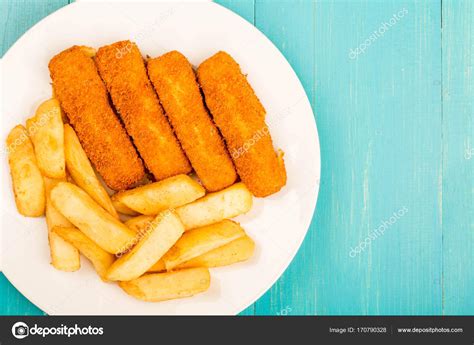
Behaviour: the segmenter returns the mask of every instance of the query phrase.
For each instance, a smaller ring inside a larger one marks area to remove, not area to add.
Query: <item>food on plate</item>
[[[198,67],[197,75],[204,94],[206,103],[216,124],[222,133],[239,175],[250,191],[257,197],[264,197],[277,192],[286,184],[286,172],[282,152],[276,153],[273,146],[272,139],[265,121],[265,110],[245,77],[242,73],[238,64],[229,54],[221,51],[206,60]]]
[[[137,216],[138,214],[139,213],[129,208],[119,200],[115,200],[112,198],[111,200],[114,207],[116,211],[122,214],[130,216]]]
[[[166,210],[158,214],[145,233],[141,234],[139,241],[131,250],[121,256],[109,269],[107,273],[107,279],[113,281],[126,281],[138,278],[143,274],[159,260],[178,240],[184,232],[184,228],[180,220],[173,211]]]
[[[225,220],[218,223],[187,231],[162,258],[166,268],[168,271],[175,268],[181,264],[212,250],[222,246],[246,235],[244,230],[240,226],[240,225],[230,220]]]
[[[243,183],[237,183],[221,191],[207,194],[207,195],[189,204],[176,208],[176,212],[183,223],[186,230],[188,230],[208,225],[246,213],[251,209],[252,203],[252,195]]]
[[[154,302],[191,296],[206,291],[210,285],[210,268],[229,265],[249,259],[254,254],[255,244],[240,225],[230,219],[249,212],[253,203],[253,196],[262,197],[276,193],[286,184],[286,172],[282,152],[276,154],[265,118],[265,110],[237,64],[227,53],[221,51],[200,64],[196,75],[190,62],[179,51],[172,51],[145,63],[136,43],[121,41],[96,49],[83,46],[74,46],[54,56],[49,63],[54,97],[42,103],[32,118],[12,129],[6,141],[16,206],[24,216],[46,216],[51,262],[57,270],[74,271],[81,267],[80,253],[90,260],[103,282],[115,282],[128,294],[140,300]]]
[[[130,139],[110,105],[106,88],[98,73],[94,62],[90,55],[90,48],[74,46],[58,54],[50,61],[49,66],[55,97],[59,100],[61,107],[67,116],[90,160],[109,187],[114,190],[124,190],[143,178],[144,174],[144,167]]]
[[[43,179],[37,161],[32,143],[24,126],[18,125],[11,130],[6,141],[9,165],[10,167],[15,202],[19,213],[25,216],[36,217],[43,216],[45,209],[45,191]]]
[[[137,233],[143,232],[151,223],[155,218],[155,216],[143,215],[141,215],[130,219],[125,222],[125,225],[129,227],[132,230]]]
[[[153,266],[149,268],[147,272],[151,273],[155,272],[162,272],[166,271],[166,269],[164,261],[161,259],[157,261]]]
[[[62,113],[59,103],[56,99],[51,99],[44,102],[38,107],[34,116],[26,121],[26,127],[29,135],[33,143],[38,165],[42,174],[50,178],[63,179],[66,177],[65,159],[64,150],[64,139]]]
[[[46,209],[45,213],[48,232],[48,238],[50,250],[51,263],[56,269],[64,271],[77,271],[80,267],[80,258],[79,251],[73,246],[53,231],[53,228],[59,226],[70,227],[74,226],[53,206],[50,196],[50,192],[60,180],[55,180],[44,176],[44,181],[46,193]]]
[[[101,248],[90,239],[81,231],[73,227],[65,227],[57,226],[53,228],[53,233],[71,245],[78,249],[86,258],[90,260],[98,274],[105,281],[105,275],[108,269],[115,260],[115,256],[107,252]]]
[[[210,268],[215,267],[225,266],[244,261],[249,259],[253,255],[255,247],[255,243],[249,236],[244,233],[242,236],[227,243],[205,252],[187,261],[180,263],[172,269],[178,269],[198,267],[206,267]],[[174,249],[170,249],[170,251],[162,258],[155,263],[147,272],[163,272],[167,270],[165,263],[165,257]],[[187,231],[182,238],[188,233]],[[190,248],[191,251],[194,250]]]
[[[158,181],[178,174],[183,174],[191,172],[191,167],[159,103],[158,99],[148,78],[143,59],[139,50],[135,43],[128,41],[121,41],[107,46],[101,47],[97,52],[95,59],[99,72],[110,94],[113,103],[124,123],[126,130],[131,137],[146,166]]]
[[[85,192],[77,186],[67,182],[60,182],[51,190],[51,200],[56,209],[60,212],[75,226],[104,250],[113,254],[117,254],[127,250],[130,246],[134,244],[136,234],[113,216],[106,211],[98,204]]]
[[[118,219],[118,215],[107,192],[97,177],[87,156],[81,145],[76,133],[70,125],[66,124],[64,127],[64,144],[66,163],[67,168],[75,183],[91,196],[94,200],[108,212]]]
[[[166,209],[178,207],[189,203],[205,195],[205,190],[200,184],[187,175],[182,174],[173,177],[125,191],[113,195],[112,199],[117,200],[122,204],[131,209],[139,213],[147,215],[156,215],[161,211]]]
[[[207,290],[210,285],[210,274],[208,268],[190,268],[171,272],[147,274],[134,280],[119,283],[120,287],[128,294],[136,298],[146,301],[154,302],[168,300],[178,298],[189,297]]]
[[[161,103],[192,166],[205,188],[209,191],[217,191],[232,185],[237,177],[232,160],[216,127],[205,108],[200,90],[192,67],[188,60],[179,51],[172,51],[154,59],[149,60],[147,66],[149,76],[156,90]]]
[[[178,269],[196,267],[209,267],[209,268],[229,265],[249,259],[253,255],[255,247],[255,243],[249,236],[245,235],[229,243],[201,255],[181,264],[176,267]],[[159,268],[158,262],[156,268]]]

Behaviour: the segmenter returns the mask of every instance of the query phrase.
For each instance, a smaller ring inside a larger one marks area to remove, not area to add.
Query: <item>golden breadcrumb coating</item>
[[[180,142],[196,173],[206,189],[211,192],[223,189],[234,183],[237,177],[231,158],[216,127],[204,106],[202,96],[191,65],[184,55],[177,51],[172,51],[160,57],[148,61],[147,67],[149,76],[156,90],[161,103],[165,110]]]
[[[115,190],[122,190],[127,188],[142,179],[144,175],[144,167],[130,139],[109,103],[106,89],[98,73],[88,47],[74,46],[56,55],[50,62],[49,67],[55,96],[59,101],[71,124],[74,128],[87,155],[108,186]]]
[[[197,74],[205,97],[205,101],[214,119],[224,138],[241,180],[256,197],[264,197],[279,191],[286,183],[286,172],[282,153],[277,155],[273,147],[272,139],[265,121],[265,110],[245,77],[242,73],[238,64],[229,54],[221,51],[206,60],[198,67]]]
[[[101,47],[96,54],[95,59],[99,72],[106,85],[114,105],[146,166],[158,181],[159,180],[180,174],[185,174],[191,172],[191,166],[180,145],[159,103],[158,98],[148,78],[142,55],[135,43],[128,41],[121,41],[107,46]]]

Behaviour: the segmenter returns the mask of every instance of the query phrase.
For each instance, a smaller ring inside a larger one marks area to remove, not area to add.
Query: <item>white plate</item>
[[[79,2],[65,7],[49,16],[33,27],[15,43],[3,58],[3,101],[1,113],[2,173],[2,270],[13,285],[33,303],[49,314],[140,314],[144,315],[179,314],[237,314],[259,298],[281,275],[294,257],[304,238],[311,221],[317,199],[320,169],[319,141],[312,109],[301,84],[291,67],[274,45],[258,30],[239,16],[215,3],[97,3]],[[9,129],[31,116],[40,102],[51,96],[51,90],[48,63],[52,56],[74,44],[97,47],[124,39],[135,40],[144,55],[157,56],[174,49],[181,51],[195,66],[219,50],[226,50],[239,62],[267,111],[267,119],[276,147],[284,149],[288,176],[287,186],[280,193],[264,199],[257,199],[250,213],[238,219],[257,244],[255,256],[247,262],[227,267],[212,269],[212,284],[207,292],[191,298],[158,303],[147,303],[136,300],[122,292],[116,285],[102,283],[86,260],[82,260],[82,269],[74,273],[59,272],[50,266],[45,219],[26,218],[19,215],[15,207],[4,144]]]

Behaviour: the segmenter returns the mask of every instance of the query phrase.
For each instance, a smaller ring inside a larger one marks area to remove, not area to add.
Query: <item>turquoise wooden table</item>
[[[284,54],[302,81],[315,112],[321,143],[322,171],[318,204],[308,235],[293,262],[276,284],[258,301],[241,314],[248,315],[350,314],[363,315],[429,315],[474,314],[474,27],[474,0],[398,1],[222,1],[221,4],[239,14],[267,35]],[[21,1],[1,0],[0,21],[2,55],[32,25],[55,10],[68,4],[68,0]],[[0,314],[36,315],[43,313],[25,299],[2,275],[0,281]]]

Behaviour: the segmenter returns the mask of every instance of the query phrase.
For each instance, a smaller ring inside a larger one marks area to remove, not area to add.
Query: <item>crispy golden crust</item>
[[[58,54],[50,61],[49,66],[55,96],[60,102],[62,108],[67,115],[71,124],[74,128],[86,153],[107,185],[113,190],[124,190],[144,177],[144,168],[140,159],[134,148],[130,139],[110,106],[106,89],[98,73],[94,63],[87,51],[87,47],[74,46]]]
[[[147,167],[157,180],[184,173],[188,173],[192,170],[189,162],[184,154],[160,105],[158,99],[148,78],[142,56],[135,43],[128,41],[122,41],[100,48],[97,53],[95,59],[100,74],[106,85],[114,104],[124,123],[127,130],[145,163]]]
[[[180,142],[193,167],[204,186],[209,191],[218,191],[231,185],[237,177],[233,164],[218,131],[204,106],[202,98],[192,66],[182,54],[176,51],[172,51],[158,58],[152,59],[147,64],[149,76],[158,94],[159,99],[165,110]]]
[[[213,117],[225,140],[240,177],[244,183],[255,196],[262,197],[272,194],[280,190],[286,183],[286,172],[283,160],[282,154],[277,155],[274,150],[272,140],[267,126],[264,119],[265,111],[246,78],[241,72],[239,65],[235,62],[231,56],[224,52],[219,52],[200,64],[197,72],[198,78],[204,93],[206,103]]]

